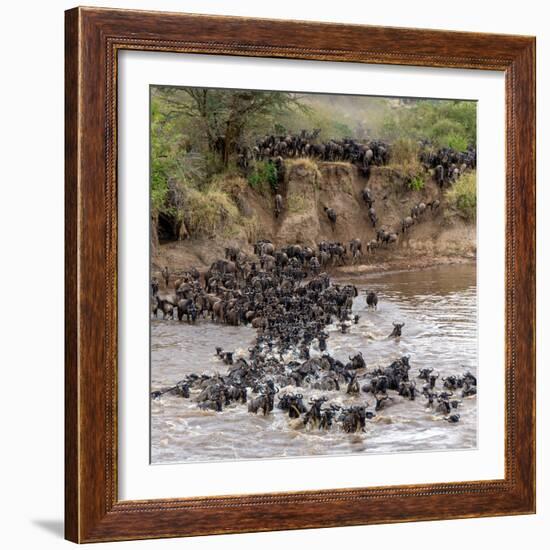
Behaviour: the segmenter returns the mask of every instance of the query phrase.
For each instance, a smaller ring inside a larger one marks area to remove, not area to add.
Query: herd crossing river
[[[352,304],[352,313],[360,318],[343,334],[339,322],[328,326],[327,353],[345,363],[359,351],[364,356],[367,371],[386,367],[400,357],[410,356],[409,378],[416,382],[419,393],[413,402],[391,391],[392,403],[366,422],[364,431],[348,433],[341,429],[320,430],[304,424],[302,418],[290,418],[287,412],[276,407],[268,414],[250,414],[245,404],[233,403],[219,412],[199,408],[192,394],[189,400],[170,392],[151,400],[151,463],[169,463],[346,454],[457,450],[476,447],[477,437],[477,396],[462,397],[459,389],[455,391],[461,421],[454,423],[446,421],[444,416],[427,407],[427,400],[420,392],[425,381],[417,378],[420,369],[432,369],[439,374],[438,391],[444,390],[440,380],[451,375],[464,376],[468,371],[477,377],[477,318],[476,269],[474,264],[435,267],[427,270],[331,277],[334,283],[355,285],[359,291]],[[257,330],[248,326],[219,324],[200,318],[195,324],[169,320],[153,319],[151,323],[151,391],[159,391],[194,373],[225,374],[228,367],[216,356],[215,346],[235,351],[235,357],[244,356],[256,339]],[[324,395],[343,409],[368,402],[371,411],[375,402],[371,393],[348,394],[344,391],[323,391],[305,387],[281,387],[274,401],[287,392],[302,393],[304,403]],[[376,291],[379,301],[377,310],[367,309],[365,289]],[[401,338],[388,338],[394,320],[405,324]],[[321,355],[313,343],[311,357]]]

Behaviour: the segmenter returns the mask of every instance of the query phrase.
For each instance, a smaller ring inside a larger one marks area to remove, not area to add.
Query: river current
[[[459,407],[460,422],[452,425],[426,407],[426,400],[419,395],[414,402],[395,396],[392,405],[367,422],[365,434],[347,434],[335,427],[328,431],[304,429],[301,421],[292,420],[277,407],[269,416],[249,414],[245,405],[233,403],[220,413],[201,410],[193,400],[169,394],[151,402],[151,463],[169,463],[348,454],[459,450],[475,447],[477,438],[477,397],[463,398]],[[434,368],[444,377],[452,374],[477,373],[477,309],[475,264],[434,267],[423,270],[340,277],[333,279],[341,283],[353,283],[359,288],[359,296],[354,300],[353,313],[360,315],[359,323],[351,326],[347,334],[342,334],[337,325],[329,326],[328,352],[345,363],[349,356],[361,350],[369,370],[377,366],[384,367],[405,354],[410,356],[410,378],[416,378],[419,368]],[[250,327],[218,325],[202,319],[194,325],[161,319],[151,321],[151,391],[172,385],[191,373],[225,374],[227,368],[215,355],[215,345],[247,356],[246,350],[255,339],[256,331]],[[305,399],[326,395],[344,405],[373,403],[372,395],[347,396],[341,392],[326,392],[299,388]],[[378,311],[366,310],[365,289],[376,291],[379,298]],[[401,338],[389,339],[393,321],[405,323]],[[416,379],[419,390],[424,382]]]

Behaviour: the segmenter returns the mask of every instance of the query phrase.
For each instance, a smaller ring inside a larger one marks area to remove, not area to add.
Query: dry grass
[[[237,207],[228,194],[213,187],[201,192],[191,188],[187,194],[185,218],[187,227],[192,236],[211,236],[220,233],[224,233],[233,229],[239,218],[239,212]]]
[[[236,197],[246,190],[247,186],[247,181],[242,177],[231,174],[221,174],[214,178],[210,187],[226,193],[233,197]]]
[[[473,221],[476,219],[477,197],[476,172],[467,172],[460,176],[456,183],[446,193],[446,197],[450,205],[456,209],[462,217],[469,221]]]
[[[288,195],[287,200],[287,209],[288,213],[293,214],[302,213],[306,211],[311,205],[305,193],[299,192],[293,192]]]
[[[255,215],[250,218],[244,218],[240,221],[247,240],[251,244],[257,241],[259,237],[260,225],[257,215]]]
[[[419,146],[414,140],[402,138],[394,142],[391,147],[391,154],[389,166],[398,170],[409,173],[414,177],[423,173],[423,168],[419,160]]]
[[[304,157],[296,159],[286,159],[285,164],[287,169],[287,173],[290,173],[295,170],[300,168],[304,170],[309,173],[313,174],[312,184],[317,187],[319,181],[321,177],[321,173],[318,166],[317,162],[315,160],[308,158],[302,158]]]
[[[309,171],[317,171],[318,169],[317,162],[311,158],[303,157],[299,157],[301,158],[287,159],[286,158],[285,162],[288,166],[292,167],[296,167],[300,166],[304,168]]]

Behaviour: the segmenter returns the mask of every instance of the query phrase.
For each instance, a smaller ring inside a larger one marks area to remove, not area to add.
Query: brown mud
[[[203,271],[215,260],[224,256],[224,247],[235,245],[251,255],[253,242],[258,239],[269,239],[277,246],[296,243],[314,247],[321,240],[337,241],[347,244],[352,238],[360,238],[363,244],[363,256],[356,265],[350,265],[350,257],[346,266],[336,266],[330,271],[349,275],[387,271],[418,269],[439,265],[473,262],[476,256],[476,227],[462,218],[446,201],[445,195],[427,174],[423,190],[413,191],[407,187],[408,174],[403,170],[390,167],[373,167],[369,181],[354,166],[347,163],[312,162],[309,158],[285,161],[285,177],[279,191],[283,197],[284,211],[278,219],[274,216],[273,195],[246,187],[235,200],[245,221],[253,221],[256,228],[253,235],[243,227],[228,235],[197,239],[191,238],[159,244],[152,240],[152,270],[154,276],[167,264],[174,273],[194,266]],[[361,197],[361,191],[366,185],[371,189],[375,199],[374,207],[379,220],[377,226],[399,233],[397,244],[366,254],[366,243],[377,236],[368,216],[368,209]],[[400,220],[410,215],[411,207],[420,202],[426,203],[436,199],[440,200],[441,206],[433,212],[428,208],[421,219],[404,235],[400,228]],[[337,214],[336,225],[332,225],[325,214],[324,207],[333,208]]]

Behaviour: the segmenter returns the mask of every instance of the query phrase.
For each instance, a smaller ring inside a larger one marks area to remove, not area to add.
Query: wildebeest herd
[[[458,180],[459,176],[467,170],[476,168],[477,158],[475,146],[468,146],[466,151],[461,152],[448,147],[439,149],[435,151],[423,144],[424,145],[419,155],[419,159],[426,169],[433,169],[434,177],[436,181],[441,188],[448,184],[452,184]]]
[[[360,352],[342,361],[329,352],[328,341],[332,330],[351,331],[361,317],[351,309],[360,292],[353,284],[340,284],[331,280],[328,270],[333,266],[357,262],[363,254],[363,244],[358,237],[346,243],[323,241],[312,247],[296,243],[277,248],[269,239],[256,241],[252,254],[233,246],[225,248],[225,257],[215,260],[203,274],[194,268],[175,274],[166,267],[161,272],[162,283],[155,277],[151,283],[151,310],[153,316],[190,323],[202,322],[252,326],[257,335],[245,354],[216,346],[212,351],[225,370],[224,374],[192,373],[168,387],[154,390],[150,398],[157,400],[169,394],[192,400],[202,409],[220,412],[228,407],[245,406],[250,413],[268,416],[276,408],[283,412],[294,425],[313,430],[337,429],[347,433],[363,432],[368,421],[382,415],[396,403],[422,399],[435,416],[452,424],[460,422],[460,402],[477,394],[477,378],[470,372],[442,377],[433,369],[419,368],[413,375],[410,356],[401,356],[382,366],[367,362]],[[342,161],[354,163],[367,178],[373,165],[387,165],[391,155],[391,145],[377,139],[364,143],[349,139],[317,142],[319,131],[302,131],[299,135],[265,136],[252,147],[238,147],[238,165],[246,171],[250,161],[266,160],[276,166],[279,183],[284,175],[284,158],[306,157],[327,162]],[[379,199],[367,185],[360,195],[376,237],[365,244],[366,253],[394,245],[425,217],[436,214],[441,204],[438,198],[412,205],[410,213],[391,228],[380,223],[375,204]],[[464,170],[476,168],[475,148],[460,152],[449,149],[434,150],[424,143],[419,159],[441,187],[454,182]],[[378,308],[379,296],[369,289],[365,295],[365,315]],[[399,339],[406,328],[405,323],[393,320],[393,328],[385,338]],[[337,226],[339,213],[330,205],[324,205],[324,212],[330,224]],[[282,195],[276,193],[273,213],[277,219],[285,209]],[[343,405],[337,397],[343,394],[351,399],[352,405]],[[305,389],[311,398],[304,399]]]
[[[386,165],[390,161],[391,148],[389,143],[379,140],[373,140],[362,143],[353,139],[331,140],[325,143],[316,143],[318,131],[309,132],[302,130],[300,134],[283,136],[268,135],[258,141],[254,148],[238,147],[238,163],[242,170],[247,171],[250,160],[266,160],[274,165],[277,173],[274,202],[274,216],[279,219],[285,207],[282,195],[279,192],[279,185],[284,179],[285,165],[284,158],[308,157],[326,162],[343,161],[353,163],[359,167],[361,173],[368,179],[371,166]],[[420,143],[419,159],[425,170],[431,174],[440,188],[454,183],[465,171],[476,167],[476,149],[472,145],[462,152],[449,148],[434,149],[428,141]],[[391,228],[381,225],[378,213],[374,204],[376,200],[370,187],[366,186],[361,193],[361,197],[367,207],[367,214],[369,222],[376,231],[376,238],[366,244],[366,252],[372,252],[382,245],[387,246],[397,242],[399,233],[403,234],[408,233],[413,226],[422,221],[428,210],[432,215],[441,207],[441,200],[435,197],[425,202],[419,202],[411,207],[410,215],[403,217],[395,227]],[[334,230],[339,214],[331,205],[325,205],[323,209]],[[362,246],[355,246],[351,257],[355,262],[362,253]],[[387,199],[387,195],[381,199]]]
[[[298,134],[278,135],[267,135],[257,141],[253,147],[242,145],[237,146],[237,165],[246,172],[251,162],[261,160],[273,163],[277,171],[279,183],[284,177],[284,158],[311,158],[319,161],[332,162],[348,162],[357,166],[364,177],[369,178],[371,167],[387,165],[391,157],[391,146],[388,142],[378,139],[369,140],[362,142],[352,138],[332,139],[322,143],[317,139],[321,130],[317,129],[310,132],[303,130]],[[468,169],[476,169],[477,156],[475,146],[469,145],[465,151],[458,151],[450,147],[435,149],[428,140],[423,140],[419,145],[418,159],[426,170],[431,170],[438,185],[442,188],[447,184],[452,184]]]
[[[471,372],[442,378],[432,369],[421,368],[413,375],[409,356],[396,357],[388,366],[369,365],[361,353],[355,353],[343,362],[328,352],[329,326],[338,328],[344,333],[358,323],[360,315],[351,311],[359,292],[355,285],[334,283],[323,267],[343,254],[341,244],[321,242],[315,250],[296,244],[277,248],[268,240],[256,242],[252,255],[232,246],[225,250],[225,258],[215,261],[204,274],[193,268],[176,279],[167,267],[162,271],[163,287],[155,277],[152,281],[152,314],[191,323],[198,321],[252,326],[258,333],[245,354],[217,347],[212,350],[226,370],[224,374],[193,373],[165,388],[153,391],[151,397],[158,400],[167,393],[192,400],[202,409],[220,412],[227,407],[245,405],[250,413],[268,415],[277,407],[296,425],[312,430],[338,429],[348,433],[364,432],[367,421],[381,415],[395,403],[423,399],[434,415],[450,423],[459,423],[461,399],[476,395],[477,379]],[[379,297],[370,289],[366,294],[366,314],[378,307]],[[393,322],[393,329],[387,338],[401,338],[404,322]],[[344,406],[336,398],[342,394],[353,398],[352,405]],[[304,389],[314,393],[306,403]]]
[[[239,146],[237,152],[237,164],[241,169],[246,170],[251,160],[265,160],[274,162],[279,171],[282,167],[282,160],[286,158],[296,158],[301,157],[330,162],[342,161],[356,164],[363,174],[368,177],[370,166],[374,165],[378,166],[388,164],[390,157],[390,147],[388,143],[381,140],[371,140],[365,143],[350,138],[338,139],[331,139],[325,142],[319,142],[317,138],[321,130],[314,130],[310,132],[303,130],[298,135],[268,135],[261,138],[253,147]]]
[[[422,222],[428,211],[432,216],[440,207],[441,201],[435,198],[431,201],[415,203],[411,208],[410,215],[402,218],[396,226],[389,228],[385,225],[381,225],[376,210],[373,205],[376,201],[373,192],[368,186],[361,191],[361,197],[367,208],[367,215],[372,226],[375,231],[376,238],[369,241],[365,247],[367,253],[372,253],[377,249],[383,246],[386,248],[390,245],[398,243],[399,235],[408,233],[414,225]],[[333,264],[344,265],[347,253],[346,246],[340,242],[319,244],[318,262],[322,266],[326,266],[330,258]],[[357,262],[363,254],[363,244],[359,238],[355,238],[349,241],[349,251],[352,264]],[[325,206],[324,211],[334,230],[338,220],[338,214],[334,208]],[[276,205],[276,217],[282,208],[282,198],[276,194],[278,201]]]

